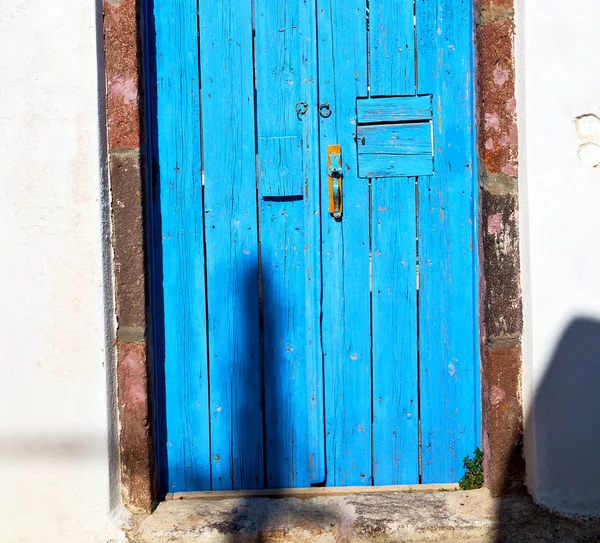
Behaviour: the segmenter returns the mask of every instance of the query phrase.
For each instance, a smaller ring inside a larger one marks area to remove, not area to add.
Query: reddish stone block
[[[138,0],[105,1],[104,6],[105,53],[107,84],[108,138],[109,150],[139,148],[141,143],[141,125],[140,104],[141,78],[140,69],[141,51],[138,30]]]
[[[489,173],[503,174],[512,177],[517,177],[518,161],[518,137],[516,117],[515,78],[513,45],[514,23],[512,18],[499,22],[478,25],[477,35],[478,85],[479,144],[480,155]]]
[[[149,422],[148,373],[145,343],[133,343],[117,342],[118,358],[118,395],[120,426],[121,478],[123,499],[126,504],[150,512],[153,500],[153,486],[152,443]]]
[[[479,0],[480,9],[485,10],[513,9],[514,0]]]
[[[523,412],[520,392],[521,388],[521,346],[516,344],[512,346],[494,348],[490,346],[485,347],[483,353],[483,436],[484,458],[484,477],[486,484],[494,495],[500,495],[523,487],[525,470],[522,447],[523,425]]]

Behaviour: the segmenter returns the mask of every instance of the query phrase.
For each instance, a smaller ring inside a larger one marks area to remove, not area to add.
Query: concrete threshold
[[[562,541],[584,542],[600,541],[600,526],[599,522],[559,517],[535,505],[528,496],[519,494],[500,499],[492,497],[487,489],[472,491],[449,491],[438,486],[437,491],[422,492],[408,491],[367,492],[336,494],[336,489],[308,489],[315,495],[265,497],[228,494],[217,499],[204,493],[174,494],[171,500],[161,503],[152,515],[137,518],[127,534],[132,543],[184,542],[229,542],[234,543],[257,542],[304,542],[327,543],[469,541],[487,542]]]

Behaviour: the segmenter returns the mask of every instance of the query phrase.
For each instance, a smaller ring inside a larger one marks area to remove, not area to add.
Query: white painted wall
[[[540,503],[567,513],[600,515],[600,168],[585,167],[578,159],[578,146],[583,143],[575,129],[574,118],[587,113],[600,114],[600,3],[596,0],[529,0],[518,2],[517,29],[518,112],[520,121],[520,152],[521,226],[525,312],[524,397],[526,409],[526,449],[529,489]]]
[[[68,0],[44,3],[37,0],[0,1],[0,369],[0,542],[100,542],[124,540],[117,524],[119,491],[108,468],[118,464],[109,440],[111,416],[107,375],[111,375],[112,354],[105,349],[111,343],[110,295],[104,284],[102,162],[102,140],[99,136],[99,115],[104,114],[98,75],[97,45],[99,21],[94,1]]]

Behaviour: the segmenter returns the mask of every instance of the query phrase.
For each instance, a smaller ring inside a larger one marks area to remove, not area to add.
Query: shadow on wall
[[[528,488],[538,503],[558,512],[571,515],[600,516],[600,321],[583,318],[577,318],[571,322],[559,339],[555,350],[537,390],[525,421],[530,450],[527,459],[528,483],[536,488]],[[500,528],[499,541],[523,541],[523,534],[515,538],[518,530],[527,530],[527,537],[535,539],[536,519],[531,517],[527,522],[522,510],[510,496],[500,501]],[[515,450],[505,470],[505,490],[508,495],[514,484],[510,474],[514,472],[513,462],[520,462],[520,444]],[[564,525],[555,525],[555,541],[570,536]],[[539,510],[537,515],[549,515],[547,511]]]
[[[570,514],[591,514],[600,515],[600,321],[578,318],[569,325],[560,339],[545,375],[536,393],[532,411],[526,419],[533,431],[535,465],[530,468],[536,470],[537,490],[538,501]]]

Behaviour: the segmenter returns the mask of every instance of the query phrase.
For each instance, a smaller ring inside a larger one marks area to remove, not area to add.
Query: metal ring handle
[[[324,102],[319,105],[319,112],[321,116],[321,117],[326,118],[330,117],[332,112],[329,103],[325,102]]]
[[[301,119],[301,115],[302,116],[307,113],[308,108],[308,104],[303,101],[301,101],[296,104],[295,109],[298,119]]]

